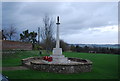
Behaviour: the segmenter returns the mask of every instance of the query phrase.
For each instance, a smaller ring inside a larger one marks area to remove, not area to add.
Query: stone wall
[[[15,41],[1,40],[2,42],[2,50],[32,50],[32,44],[31,43],[27,43]]]
[[[22,64],[25,66],[27,66],[31,68],[36,70],[48,72],[61,73],[75,73],[86,72],[90,72],[92,69],[92,62],[88,60],[85,61],[85,59],[84,62],[80,64],[81,63],[77,64],[49,64],[41,63],[37,63],[31,62],[35,59],[37,59],[35,60],[39,59],[39,60],[43,58],[38,58],[39,57],[35,58],[31,58],[32,57],[25,59],[22,60]],[[76,60],[80,62],[82,62],[83,60],[84,59],[75,58],[67,58],[72,61],[74,60],[75,62]],[[30,65],[27,65],[27,62],[30,62]]]
[[[30,57],[20,60],[22,61],[22,65],[26,66],[27,64],[27,63],[31,62],[35,60],[42,60],[42,58],[38,57]],[[29,65],[28,64],[28,66],[29,66]]]
[[[38,70],[48,72],[62,73],[75,73],[86,72],[90,72],[91,70],[91,64],[75,64],[73,65],[69,64],[71,65],[67,64],[69,65],[61,64],[41,64],[31,63],[32,68]]]

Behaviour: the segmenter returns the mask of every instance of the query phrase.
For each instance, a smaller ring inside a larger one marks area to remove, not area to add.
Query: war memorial
[[[67,57],[65,57],[62,53],[62,48],[60,48],[59,35],[59,28],[60,24],[59,15],[57,18],[56,26],[57,24],[56,39],[56,46],[57,47],[53,48],[53,54],[49,56],[39,57],[31,57],[20,60],[22,61],[22,65],[28,67],[28,68],[40,71],[48,72],[61,73],[75,73],[86,72],[90,72],[92,69],[92,62],[90,60],[86,59],[71,57],[73,58]]]

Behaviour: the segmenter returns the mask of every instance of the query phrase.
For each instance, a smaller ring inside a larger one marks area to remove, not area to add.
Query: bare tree
[[[16,29],[12,24],[9,28],[5,29],[4,29],[6,37],[10,40],[12,40],[13,36],[14,38],[16,33],[17,33]]]
[[[47,16],[46,15],[43,19],[43,23],[44,25],[41,29],[41,34],[42,42],[44,43],[44,47],[47,51],[48,53],[48,51],[52,50],[54,41],[53,35],[54,35],[53,29],[54,23],[54,21],[52,20],[53,19]]]

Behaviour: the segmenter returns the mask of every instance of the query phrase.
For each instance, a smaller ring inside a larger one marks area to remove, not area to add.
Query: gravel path
[[[20,70],[27,70],[29,69],[23,66],[17,66],[15,67],[2,67],[2,71],[7,71]]]

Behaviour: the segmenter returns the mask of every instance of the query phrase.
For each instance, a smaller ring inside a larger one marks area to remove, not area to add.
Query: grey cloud
[[[73,30],[90,28],[91,26],[91,28],[98,27],[102,27],[110,25],[117,25],[117,3],[71,3],[71,5],[67,5],[69,10],[71,9],[71,13],[66,12],[67,13],[64,13],[65,11],[61,12],[62,17],[61,15],[62,19],[63,17],[62,23],[64,24],[61,26],[65,26],[62,28],[66,29],[65,28],[68,30],[72,29]],[[63,12],[64,14],[62,14]]]
[[[24,2],[12,2],[8,3],[4,2],[2,5],[3,8],[2,11],[3,16],[2,14],[3,27],[9,26],[11,24],[15,24],[17,28],[18,26],[19,32],[21,32],[25,29],[29,29],[31,31],[37,31],[37,27],[42,27],[42,19],[45,14],[47,14],[51,17],[53,17],[54,21],[55,21],[57,15],[61,16],[60,17],[60,23],[61,21],[60,27],[60,31],[61,35],[66,35],[78,33],[84,31],[85,31],[89,28],[100,27],[102,27],[110,25],[115,25],[119,24],[117,22],[118,19],[117,18],[118,13],[117,10],[117,3],[109,2],[83,2],[85,3],[81,2],[67,2],[69,3],[61,2]]]

